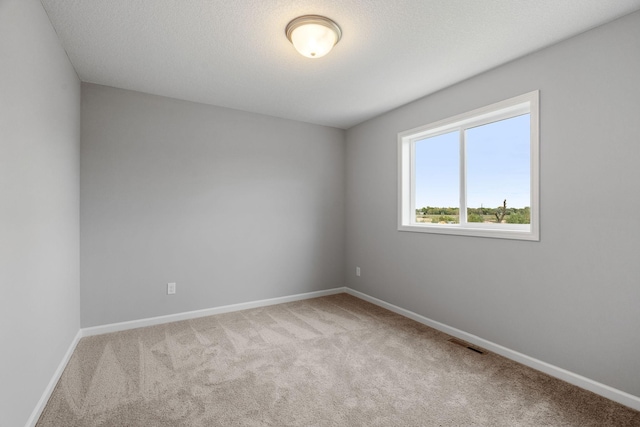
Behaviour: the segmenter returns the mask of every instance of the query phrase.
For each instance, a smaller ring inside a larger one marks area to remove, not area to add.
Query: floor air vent
[[[466,348],[470,350],[480,354],[484,354],[485,351],[477,347],[475,347],[468,343],[461,340],[454,338],[447,340],[452,343]]]

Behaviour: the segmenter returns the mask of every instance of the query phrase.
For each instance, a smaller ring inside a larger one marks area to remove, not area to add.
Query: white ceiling
[[[509,61],[639,9],[639,0],[254,0],[41,0],[79,76],[83,81],[346,129],[389,110]],[[320,14],[334,19],[343,29],[343,38],[330,54],[320,59],[309,59],[297,54],[283,32],[289,20],[303,14]]]

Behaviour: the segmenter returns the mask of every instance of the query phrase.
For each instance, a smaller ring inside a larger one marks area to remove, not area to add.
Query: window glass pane
[[[466,148],[466,163],[467,213],[469,222],[483,222],[525,224],[530,224],[530,187],[531,183],[530,164],[530,114],[523,115],[469,129],[465,132]],[[503,208],[506,199],[506,210]]]
[[[446,224],[459,222],[460,144],[458,131],[423,139],[415,143],[415,192],[416,222]]]

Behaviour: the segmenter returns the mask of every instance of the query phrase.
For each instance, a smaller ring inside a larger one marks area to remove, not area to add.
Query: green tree
[[[529,224],[530,222],[530,217],[520,213],[515,213],[508,215],[506,218],[506,222],[512,224]]]
[[[469,222],[473,222],[480,223],[484,222],[484,217],[481,215],[476,213],[472,213],[468,215],[467,221]]]
[[[433,221],[431,222],[441,223],[439,222],[452,223],[457,223],[457,220],[453,217],[445,215],[441,215],[438,219],[437,221]]]

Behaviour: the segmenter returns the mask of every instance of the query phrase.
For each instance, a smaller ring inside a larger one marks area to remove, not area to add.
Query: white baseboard
[[[68,349],[27,423],[24,427],[34,427],[43,411],[79,340],[83,337],[143,327],[254,308],[267,306],[331,295],[341,293],[346,293],[379,306],[448,334],[545,373],[629,407],[640,411],[640,398],[630,394],[558,367],[449,326],[355,290],[345,287],[243,303],[156,317],[80,329]]]
[[[242,310],[273,305],[319,297],[347,292],[347,288],[342,287],[327,290],[317,291],[276,298],[255,301],[186,312],[136,320],[85,328],[82,329],[83,336],[91,336],[155,325],[178,321],[191,319]]]
[[[77,333],[59,365],[24,427],[35,427],[37,422],[72,355],[80,339],[84,337],[126,330],[172,322],[249,309],[303,300],[347,292],[347,288],[342,287],[332,289],[305,293],[288,296],[242,303],[168,315],[98,326],[97,327],[81,328]]]
[[[522,364],[597,394],[631,408],[640,411],[640,397],[633,395],[566,370],[510,349],[455,328],[436,321],[355,290],[346,287],[346,293],[364,300],[431,327],[452,336],[456,337]]]
[[[80,339],[83,337],[82,330],[80,329],[75,336],[57,368],[53,376],[44,391],[41,397],[24,427],[34,427],[36,424],[57,384],[73,353]]]

